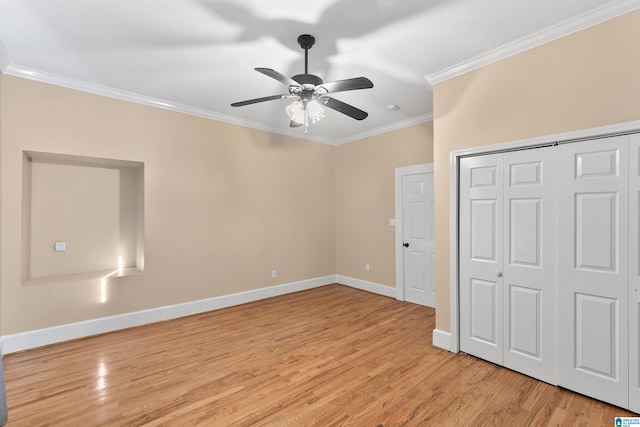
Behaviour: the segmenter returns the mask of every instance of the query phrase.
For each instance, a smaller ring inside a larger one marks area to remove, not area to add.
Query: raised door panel
[[[542,202],[541,198],[528,198],[524,199],[513,199],[509,200],[509,220],[510,220],[508,233],[509,239],[509,264],[512,265],[540,267],[541,258],[542,228],[542,221],[541,214]]]
[[[629,356],[628,349],[629,314],[628,305],[628,184],[628,136],[622,136],[564,145],[559,148],[558,207],[558,333],[558,381],[562,386],[622,407],[628,407]]]
[[[420,251],[411,250],[406,255],[406,261],[408,265],[407,278],[411,290],[415,292],[426,292],[430,287],[427,283],[428,270],[431,266],[431,257]]]
[[[470,255],[472,260],[479,261],[486,261],[496,263],[497,259],[496,253],[497,249],[497,210],[498,200],[494,199],[482,199],[478,200],[470,200],[470,215],[469,219],[470,235],[469,234],[471,251]]]
[[[504,204],[505,208],[504,241],[504,284],[505,288],[504,304],[505,366],[551,383],[557,383],[556,368],[556,224],[556,149],[550,147],[504,154]]]
[[[487,344],[495,348],[500,344],[499,335],[500,333],[498,320],[500,316],[497,309],[498,305],[498,291],[496,282],[481,280],[472,278],[470,281],[470,339],[477,342]]]
[[[510,310],[509,313],[509,331],[510,335],[509,340],[509,351],[538,360],[542,358],[542,350],[541,346],[543,317],[541,311],[541,290],[517,286],[510,286],[509,303]]]
[[[502,246],[503,236],[503,177],[502,168],[503,154],[461,159],[460,168],[460,310],[460,347],[462,351],[499,364],[503,363],[504,335],[502,266],[503,252]]]
[[[615,299],[576,293],[574,304],[576,313],[575,360],[575,369],[590,374],[608,378],[616,382],[620,382],[619,349],[619,333],[616,321],[619,316],[619,302]]]
[[[575,268],[579,269],[617,272],[617,268],[619,257],[617,252],[618,244],[618,219],[620,215],[618,211],[618,192],[612,192],[590,193],[575,193]]]

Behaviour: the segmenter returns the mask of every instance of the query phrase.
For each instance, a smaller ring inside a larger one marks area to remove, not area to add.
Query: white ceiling
[[[0,68],[3,72],[37,80],[326,143],[340,143],[431,119],[432,115],[432,89],[431,84],[640,7],[638,0],[323,0],[312,1],[263,0],[0,0]],[[370,117],[360,122],[332,110],[304,136],[302,128],[290,128],[284,108],[291,100],[278,100],[236,108],[229,106],[233,102],[287,92],[285,85],[253,70],[257,67],[273,68],[288,76],[304,72],[304,51],[297,45],[297,36],[307,33],[316,36],[316,44],[309,52],[309,71],[328,81],[366,75],[376,85],[371,89],[338,93],[333,96],[368,112]],[[399,111],[388,111],[389,104],[398,104]]]

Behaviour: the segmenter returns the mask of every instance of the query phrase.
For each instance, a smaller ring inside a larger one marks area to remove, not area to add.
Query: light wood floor
[[[547,384],[469,356],[453,354],[431,346],[435,310],[337,285],[329,286],[199,315],[7,355],[4,359],[9,411],[9,426],[159,426],[372,426],[574,426],[614,426],[614,416],[633,416],[623,410]]]

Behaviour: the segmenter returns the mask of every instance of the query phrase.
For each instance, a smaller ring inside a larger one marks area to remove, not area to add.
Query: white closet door
[[[503,300],[502,282],[503,202],[503,154],[476,157],[462,158],[460,165],[460,256],[460,347],[462,351],[498,364],[503,364]]]
[[[622,136],[560,146],[558,162],[558,308],[558,384],[573,390],[622,407],[628,407],[628,256],[628,137]]]
[[[510,368],[550,383],[557,384],[556,367],[556,231],[555,223],[556,213],[556,150],[552,147],[504,153],[504,288],[504,316],[505,334],[504,365]]]
[[[640,134],[630,135],[629,150],[629,271],[629,377],[629,409],[634,412],[640,413],[640,313],[640,250],[639,246],[640,234]]]

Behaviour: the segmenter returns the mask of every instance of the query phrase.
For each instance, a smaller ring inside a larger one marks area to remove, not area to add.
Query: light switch
[[[67,248],[66,241],[56,241],[55,244],[54,248],[56,252],[61,252],[66,251]]]

